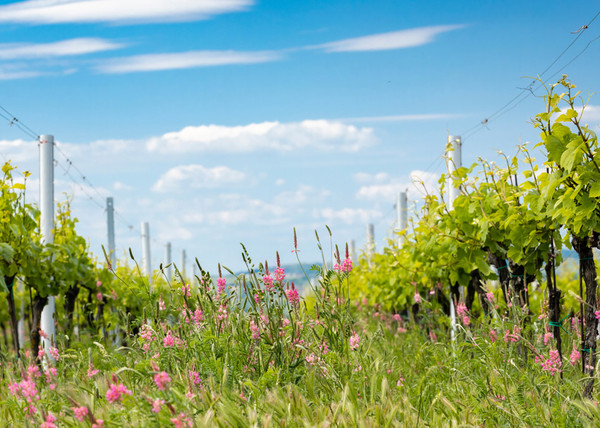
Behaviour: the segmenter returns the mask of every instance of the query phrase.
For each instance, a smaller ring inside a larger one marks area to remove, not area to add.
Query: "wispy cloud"
[[[204,188],[212,188],[241,183],[246,179],[246,175],[242,172],[234,170],[226,166],[220,166],[209,168],[196,164],[190,165],[183,165],[172,168],[162,175],[152,188],[156,192],[162,193],[169,192],[188,192],[192,190]]]
[[[334,119],[343,122],[352,122],[356,123],[367,122],[373,123],[374,122],[407,122],[416,121],[439,120],[451,119],[463,117],[465,115],[457,114],[410,114],[406,115],[397,115],[375,116],[344,118]]]
[[[300,149],[312,149],[329,151],[336,150],[347,152],[354,152],[374,143],[376,138],[371,128],[354,126],[333,121],[321,120],[305,120],[301,122],[284,123],[276,122],[266,122],[237,126],[206,125],[186,127],[180,131],[168,133],[149,140],[147,146],[148,151],[169,154],[193,153],[210,151],[217,152],[248,152],[265,150],[288,151]]]
[[[359,189],[355,196],[359,199],[377,201],[385,200],[390,201],[394,201],[400,191],[408,191],[409,198],[416,199],[420,199],[426,193],[437,193],[439,176],[437,174],[418,170],[410,171],[409,179],[398,177],[392,177],[385,173],[372,174],[362,173],[355,174],[355,180],[359,183],[363,184]]]
[[[26,70],[8,69],[4,69],[0,66],[0,80],[12,80],[30,78],[38,77],[45,74],[41,72],[33,70]]]
[[[424,45],[433,42],[437,35],[464,27],[464,25],[445,25],[443,26],[431,26],[372,35],[331,42],[311,47],[323,49],[327,52],[344,52],[393,50],[414,47]]]
[[[268,51],[260,52],[216,51],[189,51],[191,52],[173,53],[151,54],[111,59],[97,66],[97,71],[104,73],[121,73],[142,72],[219,66],[227,65],[252,64],[275,61],[281,58],[280,54]]]
[[[177,1],[169,0],[28,0],[0,6],[0,22],[12,22],[36,24],[83,23],[103,22],[124,24],[142,22],[165,22],[192,21],[206,19],[219,14],[246,10],[253,4],[253,0],[181,0]]]
[[[124,44],[117,43],[99,38],[76,38],[57,42],[36,44],[32,43],[22,43],[0,44],[0,59],[27,59],[47,57],[56,57],[81,55],[122,48]]]

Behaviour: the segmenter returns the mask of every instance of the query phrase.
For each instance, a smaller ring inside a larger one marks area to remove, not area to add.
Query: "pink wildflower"
[[[561,363],[559,354],[558,350],[549,350],[549,358],[542,362],[541,361],[542,370],[547,370],[550,375],[554,375],[557,372],[561,372]]]
[[[59,352],[57,348],[53,346],[51,346],[48,351],[54,360],[58,361],[59,359]]]
[[[459,302],[456,307],[456,312],[459,317],[461,317],[467,314],[468,312],[468,311],[465,304],[461,302]]]
[[[40,337],[45,338],[43,339],[48,339],[48,334],[47,336],[46,332],[41,329],[39,329],[39,333]]]
[[[226,305],[221,305],[218,310],[217,313],[217,317],[219,321],[222,321],[227,319],[228,318],[228,314]]]
[[[354,334],[350,337],[349,342],[350,349],[354,350],[358,349],[360,342],[360,338],[354,331]]]
[[[40,425],[40,428],[56,428],[56,424],[53,423],[57,420],[56,419],[53,415],[49,413],[46,418],[44,422]]]
[[[255,340],[259,340],[260,338],[260,332],[259,328],[254,321],[255,320],[251,320],[250,323],[250,329],[252,333],[252,339]]]
[[[102,301],[103,297],[102,293],[100,292],[99,291],[96,295],[96,299],[99,301]]]
[[[419,293],[417,292],[415,292],[414,296],[414,300],[415,304],[419,304],[422,303],[422,299]]]
[[[263,277],[263,282],[267,290],[271,291],[273,288],[274,287],[273,282],[272,276],[269,274],[265,274]]]
[[[88,378],[90,378],[96,375],[99,371],[100,370],[95,369],[93,364],[90,361],[87,374]]]
[[[103,420],[101,419],[97,419],[95,423],[92,424],[92,428],[101,428],[103,425]]]
[[[174,347],[175,345],[175,337],[171,335],[171,332],[169,331],[163,340],[163,344],[165,348],[170,347]]]
[[[188,373],[189,378],[191,383],[195,385],[201,385],[202,381],[202,380],[199,373],[195,371],[189,370]]]
[[[161,311],[166,310],[166,305],[161,296],[159,299],[159,310]]]
[[[494,342],[497,340],[497,333],[495,329],[491,329],[489,332],[490,341],[493,343]]]
[[[218,290],[218,294],[220,295],[224,293],[226,289],[226,281],[224,278],[220,277],[217,280]]]
[[[203,311],[199,310],[201,309],[196,309],[194,313],[194,314],[193,318],[196,325],[199,326],[203,320]]]
[[[471,325],[470,324],[470,320],[469,316],[465,315],[462,317],[462,321],[465,326]]]
[[[188,284],[184,284],[186,285],[182,285],[181,289],[182,293],[185,297],[191,297],[191,292],[190,285]]]
[[[294,306],[299,304],[299,297],[298,292],[295,288],[293,282],[292,284],[292,288],[288,290],[286,290],[286,295],[290,303],[290,304],[294,305]]]
[[[111,384],[109,389],[106,394],[106,398],[110,403],[114,403],[116,401],[121,401],[123,395],[131,395],[132,393],[122,383],[117,384]]]
[[[574,365],[581,359],[581,355],[579,351],[578,350],[574,348],[571,353],[570,356],[570,361],[572,365]]]
[[[341,270],[344,272],[351,272],[353,267],[353,263],[351,259],[347,257],[348,258],[344,259],[341,266]]]
[[[397,382],[397,387],[402,387],[405,380],[403,377],[399,377],[398,381]]]
[[[159,373],[157,373],[154,377],[154,381],[158,389],[163,391],[165,390],[165,386],[171,381],[171,379],[167,372],[163,371]]]
[[[548,332],[544,334],[544,346],[547,346],[548,343],[553,336],[553,333],[549,332]]]
[[[486,297],[489,302],[493,304],[495,300],[495,297],[492,291],[486,293]]]
[[[398,322],[402,319],[401,318],[400,314],[394,314],[393,319],[397,322]]]
[[[191,421],[185,414],[181,413],[177,416],[178,417],[172,418],[170,420],[174,425],[176,428],[184,428],[185,426],[189,427],[193,427],[193,423]]]
[[[99,287],[103,284],[102,283],[99,279],[96,283],[96,287],[100,288]]]
[[[600,321],[600,310],[596,311],[595,310],[595,315],[596,319]]]
[[[285,277],[285,270],[283,267],[279,267],[274,270],[274,277],[275,281],[282,282],[284,281]]]
[[[159,399],[157,399],[152,402],[152,412],[157,413],[159,413],[161,409],[161,407],[165,404],[165,400]]]
[[[72,409],[74,413],[75,417],[78,421],[83,422],[86,417],[88,413],[88,408],[84,406],[80,406],[82,407],[73,407]]]

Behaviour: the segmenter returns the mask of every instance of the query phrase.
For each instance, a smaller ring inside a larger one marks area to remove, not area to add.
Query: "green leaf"
[[[592,184],[589,191],[589,195],[591,198],[595,198],[600,196],[600,182],[596,182]]]
[[[13,259],[15,252],[14,250],[9,244],[5,243],[0,243],[0,260],[4,260],[7,263],[11,263]]]

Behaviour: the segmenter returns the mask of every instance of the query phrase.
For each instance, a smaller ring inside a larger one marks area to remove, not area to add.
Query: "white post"
[[[168,282],[170,283],[172,279],[172,267],[168,265],[172,264],[171,263],[171,243],[167,242],[165,250],[165,266],[169,266],[166,269],[166,274]]]
[[[455,171],[462,166],[462,146],[461,137],[449,135],[448,137],[447,166],[449,176],[448,181],[448,203],[449,207],[453,207],[455,199],[457,198],[460,192],[460,189],[454,186],[453,177]],[[455,340],[456,330],[456,311],[453,299],[450,292],[451,339],[453,341]],[[462,295],[462,286],[459,293]]]
[[[452,178],[456,170],[462,167],[462,144],[460,136],[454,136],[448,135],[448,142],[449,150],[447,153],[447,166],[449,175],[448,182],[448,203],[450,207],[453,207],[454,202],[460,193],[460,189],[454,186]]]
[[[374,226],[372,223],[369,223],[366,227],[367,241],[367,255],[369,259],[369,261],[375,252],[374,228]]]
[[[186,265],[187,261],[186,252],[184,248],[181,252],[181,265],[180,272],[184,279],[186,276]]]
[[[407,191],[403,192],[399,192],[398,194],[396,207],[397,209],[397,216],[398,232],[400,232],[407,229]],[[404,243],[406,238],[402,235],[398,235],[398,247],[401,247]]]
[[[54,137],[51,135],[41,135],[39,140],[40,154],[40,217],[41,243],[53,244],[54,214],[54,155],[53,157]],[[42,312],[40,326],[41,330],[45,332],[47,337],[42,337],[42,346],[46,351],[46,355],[49,359],[53,360],[52,356],[47,352],[52,345],[55,335],[55,324],[54,320],[55,310],[55,300],[54,296],[48,296],[48,301]]]
[[[109,259],[111,266],[111,268],[116,270],[116,256],[115,241],[114,218],[114,201],[112,197],[107,197],[106,201],[107,221],[107,231]]]
[[[350,250],[351,260],[356,264],[358,261],[356,253],[356,245],[355,240],[351,240],[350,245]]]
[[[21,303],[20,318],[18,322],[18,328],[19,348],[24,350],[25,346],[26,335],[25,332],[25,299],[22,299]],[[25,293],[25,288],[23,282],[19,279],[19,287],[24,297]]]
[[[152,273],[151,264],[150,239],[149,223],[147,222],[142,222],[141,227],[142,232],[141,236],[142,242],[142,257],[143,273],[149,278],[150,282]]]

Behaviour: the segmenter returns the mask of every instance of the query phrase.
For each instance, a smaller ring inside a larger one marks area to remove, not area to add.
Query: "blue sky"
[[[0,3],[0,104],[37,133],[54,135],[60,148],[76,167],[70,167],[62,153],[56,153],[56,197],[63,200],[62,192],[71,193],[81,233],[88,238],[95,254],[106,240],[104,197],[113,195],[117,212],[117,246],[121,255],[129,246],[140,257],[139,222],[150,221],[154,266],[162,260],[165,242],[172,242],[175,262],[182,248],[212,271],[219,261],[235,269],[242,267],[239,243],[244,242],[256,260],[273,259],[277,249],[285,262],[292,261],[292,227],[298,230],[303,261],[319,260],[313,230],[325,236],[325,223],[332,228],[337,243],[355,240],[358,248],[365,244],[365,224],[373,222],[379,249],[394,226],[393,206],[397,192],[406,188],[413,203],[421,196],[412,179],[418,176],[431,186],[445,167],[441,158],[448,133],[466,136],[463,147],[465,165],[481,156],[495,161],[498,148],[512,154],[519,143],[538,139],[528,120],[543,108],[543,100],[530,96],[490,120],[486,127],[475,127],[515,96],[546,68],[579,36],[543,77],[565,72],[586,94],[598,91],[600,18],[581,33],[571,34],[593,19],[600,7],[590,0],[568,6],[559,1],[362,1],[144,0],[39,0]],[[0,153],[21,168],[34,171],[27,198],[37,199],[37,143],[16,127],[0,121]],[[595,127],[600,120],[600,102],[593,97],[586,118]],[[564,66],[591,42],[588,48],[570,65]]]

